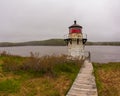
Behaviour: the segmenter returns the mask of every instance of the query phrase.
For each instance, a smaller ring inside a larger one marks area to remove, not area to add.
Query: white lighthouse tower
[[[82,32],[82,26],[78,25],[76,21],[75,20],[73,25],[69,27],[69,34],[68,32],[67,38],[64,39],[68,47],[68,56],[72,57],[73,58],[77,58],[81,59],[85,57],[85,49],[84,51],[85,44],[87,40],[87,35],[84,35]]]

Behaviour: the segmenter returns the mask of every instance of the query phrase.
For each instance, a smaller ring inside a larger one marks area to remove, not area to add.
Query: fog
[[[64,34],[68,34],[68,27],[72,25],[74,20],[77,20],[77,23],[83,27],[83,33],[86,33],[88,37],[88,41],[120,41],[120,34],[119,36],[120,30],[120,10],[119,12],[120,6],[120,0],[0,0],[0,42],[20,42],[25,41],[42,40],[54,38],[64,38]]]

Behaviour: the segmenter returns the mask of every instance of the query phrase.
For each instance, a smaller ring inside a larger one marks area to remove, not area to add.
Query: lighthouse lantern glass
[[[71,28],[70,31],[70,33],[81,33],[81,29],[79,28]]]

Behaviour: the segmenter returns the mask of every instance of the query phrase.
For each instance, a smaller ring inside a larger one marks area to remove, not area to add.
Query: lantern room
[[[78,45],[82,40],[82,44],[84,45],[86,43],[87,39],[87,35],[82,33],[82,26],[78,25],[75,19],[74,24],[69,27],[67,28],[69,28],[69,32],[68,35],[65,35],[65,39],[64,39],[67,45],[70,44],[72,44],[72,42],[77,42]],[[66,36],[67,36],[67,37],[66,38]]]
[[[83,35],[82,37],[82,26],[78,25],[76,21],[75,20],[73,25],[69,27],[69,38],[73,38],[76,39],[74,38],[78,39],[76,38],[82,39]]]
[[[69,34],[76,33],[82,33],[82,26],[81,26],[75,23],[77,22],[75,20],[73,25],[69,27]]]

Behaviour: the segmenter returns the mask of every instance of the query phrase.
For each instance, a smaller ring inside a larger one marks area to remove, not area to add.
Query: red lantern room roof
[[[76,20],[75,20],[73,25],[68,28],[70,28],[79,27],[77,28],[82,28],[82,26],[81,26],[77,24],[76,25]]]

